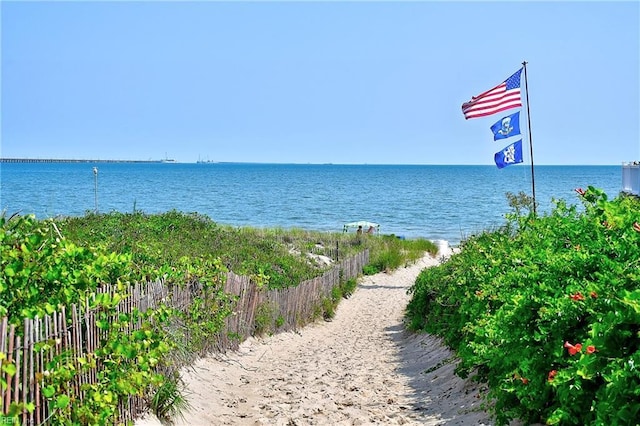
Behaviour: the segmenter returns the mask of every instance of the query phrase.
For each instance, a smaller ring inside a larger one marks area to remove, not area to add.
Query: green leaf
[[[108,330],[110,326],[110,322],[107,320],[97,320],[96,323],[97,327],[101,329],[102,330]]]
[[[11,363],[3,363],[2,367],[2,371],[3,371],[10,376],[14,376],[16,374],[17,368],[15,364]]]
[[[8,277],[12,277],[16,275],[14,268],[11,266],[6,266],[4,269],[4,274]]]
[[[68,406],[70,402],[70,398],[68,395],[62,394],[63,395],[59,395],[56,399],[56,407],[59,408],[64,408]]]
[[[54,386],[50,385],[49,385],[41,389],[43,395],[47,398],[51,398],[55,393],[55,390]]]

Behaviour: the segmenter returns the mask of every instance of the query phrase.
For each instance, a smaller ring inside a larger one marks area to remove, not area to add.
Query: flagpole
[[[526,67],[527,63],[525,60],[522,64],[524,69],[524,75],[526,96],[528,128],[529,142],[531,162],[532,191],[533,205],[533,212],[536,217],[536,203],[535,186],[534,167],[533,150],[532,146],[531,125],[529,103],[529,97],[527,77],[527,71]]]

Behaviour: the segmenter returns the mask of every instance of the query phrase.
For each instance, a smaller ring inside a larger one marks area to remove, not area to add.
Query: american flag
[[[462,105],[462,111],[466,119],[488,116],[506,110],[522,106],[520,91],[520,85],[522,68],[506,80],[497,86],[477,96],[472,97],[472,99]]]

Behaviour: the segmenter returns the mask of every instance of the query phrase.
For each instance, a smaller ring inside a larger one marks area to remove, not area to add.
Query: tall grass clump
[[[438,251],[437,245],[431,241],[426,239],[401,240],[394,235],[383,235],[381,236],[367,236],[363,239],[365,244],[370,250],[370,260],[363,272],[367,275],[371,275],[381,272],[391,271],[413,263],[420,259],[427,253],[432,255],[436,255]]]
[[[640,203],[637,198],[622,195],[611,201],[599,190],[590,186],[587,191],[577,190],[583,205],[581,209],[559,200],[550,213],[537,218],[528,207],[507,215],[507,224],[502,228],[473,237],[463,243],[460,252],[440,266],[423,270],[410,290],[411,298],[406,312],[412,327],[440,335],[457,353],[460,359],[457,372],[462,377],[470,376],[489,385],[486,397],[499,425],[508,424],[513,418],[532,423],[571,425],[636,425],[640,415]]]
[[[191,407],[187,394],[186,385],[177,371],[173,371],[170,375],[165,376],[165,380],[152,390],[152,395],[148,403],[151,410],[163,425],[173,425],[176,419],[184,419],[184,415]]]

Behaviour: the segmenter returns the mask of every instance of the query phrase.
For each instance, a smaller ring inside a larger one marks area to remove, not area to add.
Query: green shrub
[[[363,267],[363,274],[366,275],[373,275],[379,272],[381,272],[376,265],[368,264]]]
[[[457,372],[464,377],[471,375],[489,385],[488,400],[492,401],[498,425],[516,418],[529,422],[570,425],[633,425],[640,416],[640,223],[640,205],[636,198],[621,196],[610,202],[602,191],[591,187],[581,195],[584,210],[558,200],[551,214],[540,217],[519,212],[509,215],[507,225],[501,229],[474,237],[463,243],[461,252],[442,265],[422,271],[410,291],[412,297],[406,310],[412,327],[441,335],[456,351],[461,360]]]
[[[276,306],[270,303],[264,303],[257,307],[254,321],[255,325],[254,331],[254,335],[259,336],[265,335],[269,335],[276,331],[277,310]]]
[[[20,334],[23,319],[52,313],[62,306],[78,305],[81,312],[95,311],[95,323],[100,331],[100,342],[92,352],[80,357],[71,356],[66,352],[54,357],[37,376],[44,397],[48,400],[51,419],[56,424],[114,424],[118,418],[118,405],[133,395],[142,396],[150,389],[163,386],[166,379],[161,373],[173,373],[170,352],[178,347],[168,327],[185,314],[163,307],[149,309],[142,313],[135,309],[130,313],[122,313],[117,307],[128,297],[125,284],[142,279],[146,270],[135,266],[132,253],[113,253],[102,243],[89,244],[86,248],[67,240],[54,219],[38,221],[32,216],[6,218],[3,214],[0,221],[0,316],[8,315]],[[229,311],[226,296],[220,292],[227,271],[218,262],[183,258],[171,260],[170,265],[157,265],[157,275],[181,279],[190,284],[197,277],[202,289],[201,297],[197,298],[185,323],[191,338],[183,340],[193,352],[199,349],[198,342],[207,341],[220,329]],[[68,393],[71,381],[79,375],[87,375],[99,365],[94,382],[82,385],[85,396],[81,402]],[[51,340],[36,343],[33,356],[52,350],[60,341]],[[3,373],[14,375],[15,364],[1,360]],[[177,398],[170,402],[165,398],[163,403],[166,410],[177,409],[180,402]],[[104,284],[114,284],[112,293],[97,292],[98,287]],[[21,412],[19,404],[12,403],[8,410],[17,416]],[[33,410],[31,402],[21,408]],[[3,377],[0,385],[7,386]],[[137,324],[138,328],[132,330],[132,324]]]
[[[109,253],[103,244],[97,243],[89,248],[79,246],[64,238],[54,220],[37,221],[34,216],[14,216],[7,219],[4,215],[0,217],[0,306],[0,317],[6,316],[20,328],[25,317],[32,318],[38,315],[42,317],[57,310],[60,305],[69,306],[73,303],[80,303],[100,285],[105,283],[116,284],[126,284],[134,279],[131,256],[127,254]]]
[[[322,315],[325,320],[329,320],[335,317],[336,309],[336,303],[333,299],[329,297],[326,297],[322,299]]]
[[[352,278],[348,280],[341,283],[341,292],[343,297],[345,298],[349,298],[355,291],[357,287],[357,280],[356,278]]]

